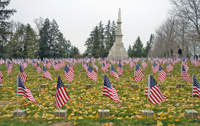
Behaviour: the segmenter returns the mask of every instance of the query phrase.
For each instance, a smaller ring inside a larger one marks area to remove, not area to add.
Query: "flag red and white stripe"
[[[135,67],[134,79],[136,82],[140,80],[144,77],[144,73],[143,73],[141,68],[139,64],[138,63]]]
[[[17,77],[18,81],[17,92],[17,96],[22,96],[26,97],[29,101],[33,101],[37,104],[31,92],[24,84],[21,78],[19,77],[21,76],[17,76],[18,78]]]
[[[147,96],[149,100],[152,104],[156,104],[162,102],[160,101],[164,101],[167,97],[163,95],[160,89],[160,88],[156,82],[150,74],[149,76],[148,83],[148,87],[147,87],[145,92],[145,96]]]
[[[116,101],[119,103],[119,104],[121,108],[121,103],[116,90],[110,82],[107,77],[105,73],[104,79],[103,94],[103,96],[107,96],[110,97],[111,100]]]
[[[161,84],[164,80],[166,76],[166,72],[164,71],[160,65],[159,66],[158,77],[161,82]]]
[[[67,103],[67,102],[70,98],[64,86],[60,77],[61,76],[58,77],[57,86],[56,94],[55,103],[56,107],[59,108],[63,106],[63,105]]]
[[[66,79],[67,80],[71,83],[73,81],[74,77],[74,73],[66,66],[65,67],[65,72],[64,70]]]
[[[20,66],[20,71],[19,75],[24,83],[25,81],[26,83],[27,77],[27,76],[23,69],[21,65]]]

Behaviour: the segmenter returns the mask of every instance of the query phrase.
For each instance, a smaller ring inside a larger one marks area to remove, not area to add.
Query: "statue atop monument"
[[[118,17],[118,21],[121,21],[121,9],[119,7]]]
[[[121,23],[122,23],[121,20],[121,9],[119,9],[118,16],[117,27],[115,37],[115,41],[113,45],[109,51],[108,58],[123,58],[121,57],[126,58],[128,58],[128,54],[125,48],[124,47],[123,43],[122,42],[122,38],[123,34],[122,36]]]

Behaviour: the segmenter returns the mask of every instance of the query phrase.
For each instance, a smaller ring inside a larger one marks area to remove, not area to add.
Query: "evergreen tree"
[[[39,44],[39,48],[38,52],[39,56],[41,59],[46,58],[51,58],[50,55],[50,45],[51,47],[50,43],[51,45],[50,40],[50,32],[51,28],[49,19],[47,19],[49,18],[45,19],[45,21],[42,28],[41,28],[40,32],[39,36],[40,34]]]
[[[144,56],[143,49],[144,51],[143,45],[140,39],[140,37],[138,37],[134,44],[132,49],[131,56],[138,57],[144,57]]]
[[[70,50],[69,57],[73,58],[77,56],[78,55],[80,55],[79,49],[77,47],[73,46],[71,46]]]
[[[129,45],[128,52],[129,57],[132,57],[131,53],[132,49],[131,50],[131,45]]]
[[[21,25],[17,31],[15,32],[13,36],[9,42],[8,46],[7,47],[9,51],[9,52],[6,53],[6,57],[11,58],[25,58],[29,57],[30,58],[34,58],[36,56],[35,53],[37,49],[38,44],[37,37],[34,31],[28,23],[27,26],[26,26],[22,24]]]
[[[10,18],[10,16],[14,14],[17,11],[13,9],[7,9],[5,8],[9,5],[10,1],[11,0],[6,0],[2,1],[0,0],[0,50],[1,48],[0,55],[1,59],[2,57],[5,58],[6,47],[5,49],[5,47],[7,43],[6,43],[8,35],[9,34],[10,34],[7,30],[9,26],[9,22],[6,22],[6,20]]]
[[[153,34],[151,34],[150,37],[149,42],[148,40],[146,45],[145,52],[147,57],[148,55],[148,54],[151,48],[152,48],[152,44],[154,43],[154,38],[155,38]]]

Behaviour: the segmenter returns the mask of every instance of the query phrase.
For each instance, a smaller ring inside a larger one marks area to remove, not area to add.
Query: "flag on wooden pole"
[[[31,92],[24,84],[21,78],[19,77],[21,76],[17,76],[18,81],[17,88],[17,96],[22,96],[26,97],[29,101],[33,101],[37,104]]]
[[[167,97],[163,95],[160,89],[160,88],[157,83],[151,75],[149,75],[148,80],[148,85],[145,92],[145,96],[147,96],[149,100],[152,104],[156,104],[160,102],[165,100]]]
[[[193,96],[199,97],[200,99],[200,85],[194,74],[193,75]]]
[[[55,103],[57,108],[59,108],[63,106],[63,105],[67,103],[67,102],[70,98],[64,86],[60,77],[61,76],[58,76],[57,87],[56,94]]]
[[[111,98],[110,99],[118,102],[121,108],[121,103],[116,90],[110,82],[107,77],[105,73],[104,77],[104,81],[103,92],[103,96],[107,96]]]

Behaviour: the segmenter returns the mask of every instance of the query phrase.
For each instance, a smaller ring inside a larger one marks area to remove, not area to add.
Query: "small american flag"
[[[1,71],[0,72],[0,83],[4,82],[3,81],[3,75]]]
[[[118,75],[115,71],[114,67],[111,65],[111,76],[115,77],[116,78],[120,81],[120,79]]]
[[[193,75],[193,96],[199,97],[200,99],[200,85],[194,74]]]
[[[71,83],[73,81],[74,77],[74,73],[66,66],[65,67],[65,72],[64,70],[66,79],[67,80]]]
[[[25,81],[26,83],[27,77],[27,76],[23,69],[21,65],[20,66],[20,71],[19,75],[24,83]]]
[[[38,75],[41,71],[42,73],[42,68],[40,67],[38,63],[37,64],[37,69]]]
[[[68,67],[74,74],[74,70],[70,62],[68,65]]]
[[[59,71],[59,69],[60,69],[58,64],[54,61],[53,68],[54,69],[57,71]]]
[[[174,67],[169,63],[168,64],[166,68],[166,70],[168,73],[172,70],[173,70]]]
[[[141,68],[139,64],[138,63],[135,67],[134,79],[136,82],[140,80],[144,77],[144,73],[143,73]]]
[[[111,98],[111,100],[116,101],[119,103],[119,104],[121,108],[121,103],[116,90],[110,82],[107,77],[105,73],[104,77],[104,81],[103,92],[103,96],[107,96]]]
[[[67,103],[67,102],[70,98],[64,86],[60,77],[61,76],[58,76],[57,87],[56,93],[55,104],[57,108],[59,108],[63,106],[63,105]]]
[[[166,72],[164,71],[160,65],[159,66],[158,77],[161,82],[162,83],[166,76]]]
[[[122,75],[123,71],[123,69],[120,61],[117,68],[117,73],[118,71],[119,75]]]
[[[154,74],[158,71],[158,66],[155,61],[154,61],[153,65],[151,69],[153,70]]]
[[[88,65],[87,74],[88,72],[88,77],[93,80],[96,81],[97,79],[97,74],[90,65]]]
[[[145,69],[148,64],[144,61],[146,60],[142,60],[142,67]]]
[[[43,65],[43,77],[50,78],[48,79],[52,80],[51,74],[47,71],[45,67]]]
[[[189,82],[190,84],[191,80],[188,74],[183,65],[181,66],[182,68],[182,79],[183,79],[188,82]]]
[[[96,64],[94,63],[96,62],[93,62],[93,66],[98,72],[98,68]]]
[[[148,80],[148,85],[145,92],[145,96],[147,96],[149,100],[152,104],[156,104],[160,102],[165,100],[166,98],[167,97],[163,95],[160,89],[160,88],[154,79],[150,74]]]
[[[101,69],[104,73],[108,71],[107,68],[106,68],[104,63],[102,63],[102,65]]]
[[[12,64],[8,63],[8,74],[12,72]]]
[[[33,101],[37,104],[31,92],[24,84],[21,78],[19,77],[21,76],[17,76],[18,81],[16,82],[18,82],[17,87],[17,96],[22,96],[26,97],[29,101]]]
[[[49,68],[50,70],[51,66],[51,63],[48,61],[46,61],[46,65],[48,69]]]

